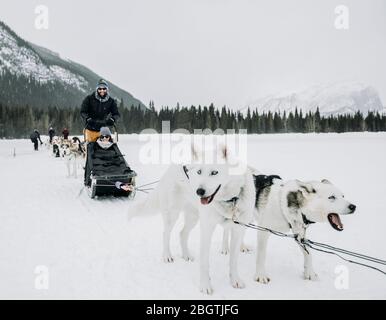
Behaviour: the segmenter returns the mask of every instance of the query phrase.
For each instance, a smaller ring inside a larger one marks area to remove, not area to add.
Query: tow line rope
[[[159,180],[155,181],[150,183],[144,184],[140,186],[135,187],[136,192],[137,191],[140,191],[148,194],[149,190],[153,190],[155,188],[142,188],[151,185],[152,185],[159,182]],[[97,186],[108,187],[115,186],[115,181],[110,180],[106,179],[103,180],[112,184],[97,184]]]
[[[155,188],[142,188],[148,186],[155,184],[159,182],[159,180],[157,180],[155,181],[150,183],[144,184],[140,186],[136,187],[136,190],[141,191],[145,193],[148,193],[149,190],[153,190]]]
[[[232,221],[236,224],[238,224],[252,229],[269,232],[277,236],[289,238],[293,239],[306,249],[305,246],[317,251],[335,255],[341,259],[348,262],[370,268],[379,272],[386,275],[386,272],[380,269],[373,266],[368,265],[364,263],[345,258],[336,252],[360,259],[372,262],[377,264],[386,265],[386,261],[381,259],[376,258],[362,254],[347,250],[322,243],[313,241],[308,239],[298,239],[298,235],[292,234],[288,234],[281,232],[277,231],[264,227],[249,223],[246,224],[235,220]],[[137,190],[146,193],[150,190],[152,190],[155,188],[142,188],[148,186],[155,184],[159,182],[157,179],[156,181],[144,184],[134,188]]]
[[[301,239],[299,240],[297,235],[293,234],[288,234],[277,231],[249,223],[246,224],[235,220],[232,221],[235,223],[250,228],[257,230],[269,232],[273,234],[281,237],[292,238],[304,247],[305,246],[314,250],[326,253],[335,255],[345,261],[355,264],[370,268],[374,270],[378,271],[385,275],[386,275],[386,272],[380,269],[370,265],[343,257],[342,255],[338,254],[339,253],[354,257],[360,259],[372,262],[377,264],[386,265],[386,261],[384,260],[365,255],[347,250],[339,248],[326,244],[306,239]]]

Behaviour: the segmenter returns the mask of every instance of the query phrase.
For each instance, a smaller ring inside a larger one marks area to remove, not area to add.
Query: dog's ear
[[[332,184],[329,180],[325,179],[322,179],[321,182],[325,184]]]
[[[311,183],[307,183],[297,180],[296,180],[299,186],[299,192],[300,190],[303,194],[307,194],[316,193],[316,191],[312,184]]]

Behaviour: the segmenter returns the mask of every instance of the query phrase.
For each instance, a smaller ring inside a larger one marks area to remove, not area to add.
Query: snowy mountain
[[[47,49],[28,42],[22,39],[6,25],[0,21],[0,82],[1,86],[0,99],[0,103],[12,105],[22,105],[29,104],[33,106],[46,107],[44,106],[55,105],[61,107],[70,107],[79,106],[85,95],[95,89],[95,85],[99,79],[103,77],[95,73],[89,69],[75,62],[61,58],[59,54],[53,52]],[[110,83],[112,96],[118,99],[123,99],[124,106],[139,105],[145,108],[142,102],[135,98],[129,93]],[[38,95],[35,93],[38,89]]]
[[[360,83],[348,82],[343,83],[336,83],[332,84],[316,85],[303,90],[291,92],[282,93],[265,97],[249,103],[248,104],[252,109],[257,108],[260,112],[293,111],[297,108],[303,110],[303,112],[314,111],[319,107],[321,115],[352,114],[359,110],[365,114],[370,111],[377,111],[384,112],[385,109],[376,90],[372,87]]]

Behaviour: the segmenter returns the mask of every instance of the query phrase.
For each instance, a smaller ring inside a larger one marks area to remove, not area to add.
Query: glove
[[[106,121],[106,125],[111,126],[113,126],[115,124],[115,120],[112,118],[110,118]]]
[[[95,120],[95,124],[100,127],[105,126],[106,126],[106,121],[104,120]]]

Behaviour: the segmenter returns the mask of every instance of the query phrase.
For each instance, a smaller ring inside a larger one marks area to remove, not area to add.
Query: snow
[[[70,71],[59,66],[55,65],[49,67],[44,64],[39,56],[31,49],[23,46],[19,46],[16,39],[8,33],[5,29],[0,26],[0,74],[5,68],[13,74],[27,76],[25,77],[31,76],[36,80],[42,83],[57,81],[70,85],[84,92],[88,85],[84,77],[77,75]]]
[[[0,232],[0,298],[41,299],[100,299],[283,299],[386,299],[386,277],[376,271],[347,263],[334,256],[313,252],[315,269],[320,279],[314,282],[302,280],[303,257],[293,240],[271,237],[268,247],[267,268],[272,281],[268,286],[254,282],[255,254],[240,254],[239,265],[240,273],[246,284],[246,289],[235,289],[230,286],[228,274],[228,257],[220,254],[222,229],[217,228],[213,238],[211,257],[211,273],[214,296],[206,297],[199,292],[199,274],[198,259],[189,263],[181,259],[178,233],[182,225],[182,217],[178,222],[172,237],[171,247],[176,259],[171,265],[162,262],[162,221],[160,215],[143,217],[129,221],[127,213],[134,204],[145,199],[146,195],[139,192],[134,200],[108,198],[91,200],[82,188],[82,178],[67,178],[65,161],[50,156],[45,148],[34,153],[30,140],[0,140],[1,191]],[[285,179],[328,179],[339,187],[358,208],[356,214],[342,218],[346,230],[338,233],[327,224],[311,225],[308,235],[310,239],[385,259],[386,227],[386,169],[386,133],[351,133],[347,134],[322,134],[252,135],[248,137],[248,163],[266,174],[279,174]],[[120,148],[133,168],[138,172],[138,185],[157,180],[166,169],[167,165],[143,165],[138,157],[143,144],[136,135],[121,135],[119,143]],[[47,266],[49,273],[49,289],[35,289],[36,266]],[[335,289],[336,272],[341,264],[349,270],[349,289]],[[199,255],[199,226],[191,234],[190,247],[195,257]],[[245,241],[255,249],[255,232],[248,229]]]
[[[329,84],[320,84],[298,90],[270,95],[248,103],[253,110],[256,106],[260,112],[277,112],[279,111],[294,112],[296,108],[301,109],[305,112],[311,111],[315,112],[318,106],[322,115],[341,114],[353,114],[358,111],[360,111],[365,114],[370,111],[382,111],[384,107],[375,88],[358,82],[340,82]]]
[[[86,92],[87,84],[87,82],[84,77],[77,75],[76,75],[68,70],[56,65],[52,65],[54,66],[50,66],[50,70],[52,71],[55,76],[55,77],[60,79],[65,83],[79,89],[83,92]]]
[[[39,56],[31,50],[25,47],[19,47],[15,38],[14,38],[4,29],[0,27],[0,59],[10,72],[14,74],[21,74],[25,76],[33,75],[36,79],[46,83],[49,79],[50,81],[49,69],[43,64]]]

